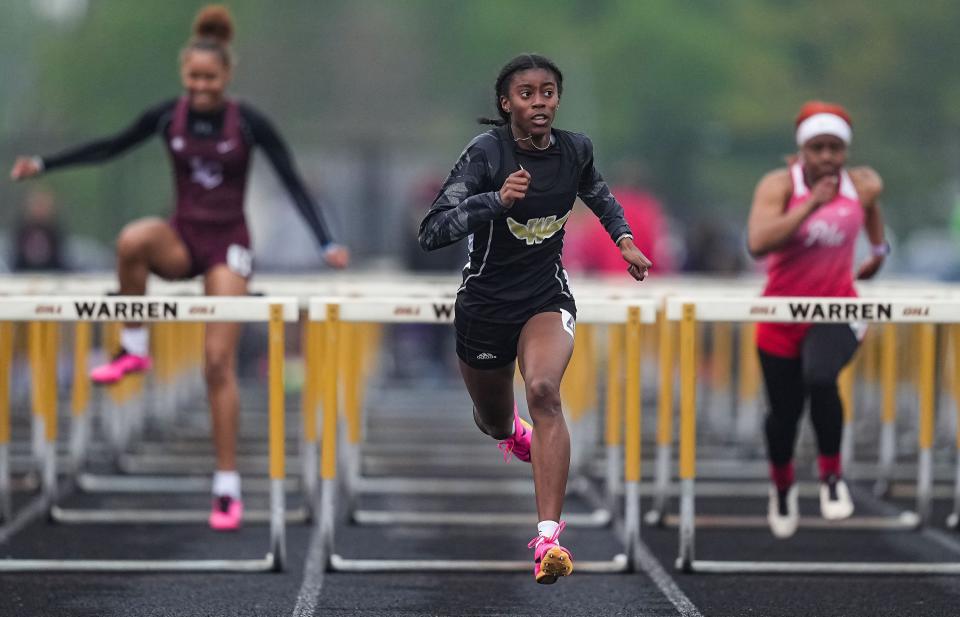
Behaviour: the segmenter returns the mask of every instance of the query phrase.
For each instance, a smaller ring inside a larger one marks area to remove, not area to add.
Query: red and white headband
[[[816,113],[805,119],[797,126],[796,135],[797,146],[801,146],[814,137],[821,135],[832,135],[842,140],[848,146],[852,140],[852,128],[841,116],[830,113]]]

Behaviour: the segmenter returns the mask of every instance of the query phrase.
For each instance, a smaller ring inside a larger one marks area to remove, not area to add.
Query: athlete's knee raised
[[[134,223],[126,226],[122,229],[117,239],[116,248],[118,257],[122,260],[132,260],[142,257],[149,240],[149,235],[145,232],[141,226]]]

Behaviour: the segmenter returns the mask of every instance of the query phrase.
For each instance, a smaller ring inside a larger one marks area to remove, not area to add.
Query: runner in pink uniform
[[[764,296],[856,297],[853,279],[855,242],[864,227],[872,244],[871,257],[857,269],[857,279],[871,278],[880,268],[888,251],[878,199],[882,191],[881,177],[869,167],[845,168],[848,147],[852,138],[852,123],[846,111],[837,105],[815,101],[804,104],[796,120],[796,138],[800,151],[788,167],[769,172],[757,186],[748,225],[748,246],[753,257],[765,257],[768,276]],[[797,488],[794,479],[793,456],[797,431],[805,402],[809,400],[819,453],[821,515],[830,520],[850,517],[854,507],[840,469],[840,448],[843,426],[843,411],[837,384],[838,374],[855,353],[864,330],[859,324],[793,324],[763,323],[757,327],[757,344],[769,402],[765,429],[772,480],[767,517],[775,536],[783,538],[793,536],[799,520]]]
[[[253,265],[249,234],[243,208],[251,154],[255,145],[265,153],[316,238],[327,263],[336,268],[346,267],[349,255],[346,249],[334,243],[320,212],[295,169],[286,146],[266,118],[250,106],[226,97],[226,89],[232,76],[232,53],[229,45],[233,31],[232,17],[223,6],[210,6],[200,11],[194,23],[194,35],[181,53],[180,60],[184,95],[147,109],[131,126],[114,136],[84,144],[50,157],[19,157],[10,175],[15,181],[72,165],[98,163],[112,158],[156,135],[164,141],[174,173],[176,196],[175,215],[168,221],[156,218],[141,219],[125,226],[117,241],[118,273],[121,295],[144,294],[149,272],[171,280],[203,275],[206,295],[246,296]],[[239,405],[235,364],[240,323],[208,323],[205,329],[205,373],[211,410],[217,465],[212,484],[213,504],[208,524],[215,530],[236,530],[241,524],[243,510],[236,457]],[[93,370],[90,377],[97,383],[114,383],[128,374],[150,369],[147,331],[138,323],[127,323],[122,332],[120,353],[108,363]]]

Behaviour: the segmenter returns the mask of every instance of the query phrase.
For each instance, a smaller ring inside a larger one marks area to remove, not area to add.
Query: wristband
[[[35,164],[38,169],[38,173],[45,171],[45,165],[42,157],[38,156],[31,157],[31,161]]]
[[[884,257],[890,254],[891,248],[889,242],[884,241],[883,243],[871,245],[871,254],[874,256],[880,256]]]
[[[615,244],[619,247],[620,242],[625,238],[628,238],[633,239],[633,235],[630,233],[624,233],[616,239]]]

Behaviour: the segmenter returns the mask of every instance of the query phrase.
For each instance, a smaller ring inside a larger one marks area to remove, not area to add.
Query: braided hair
[[[501,98],[508,96],[509,88],[514,74],[521,71],[536,69],[541,69],[549,71],[555,75],[557,83],[557,92],[558,96],[562,95],[563,89],[563,74],[553,61],[541,55],[528,53],[520,55],[512,59],[501,69],[495,84],[495,103],[499,118],[495,119],[483,117],[478,119],[478,123],[499,126],[510,124],[510,114],[504,110],[501,104]]]

